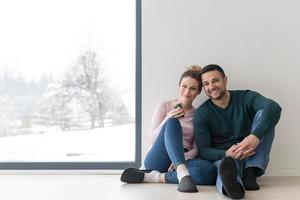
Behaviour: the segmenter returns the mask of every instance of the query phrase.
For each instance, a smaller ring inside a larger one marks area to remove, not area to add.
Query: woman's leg
[[[216,181],[217,171],[217,167],[211,162],[205,160],[197,159],[192,159],[187,161],[186,160],[186,165],[189,171],[192,178],[197,185],[214,185]],[[165,178],[167,183],[173,183],[178,184],[177,173],[178,172],[175,171],[171,172],[165,173]]]
[[[169,156],[166,148],[165,139],[166,132],[177,132],[178,127],[174,130],[172,130],[173,125],[169,122],[174,120],[168,120],[163,126],[160,131],[155,141],[150,150],[147,154],[144,161],[144,165],[146,170],[141,170],[133,168],[129,168],[124,171],[121,176],[121,182],[131,183],[152,182],[161,182],[161,183],[165,182],[165,178],[163,172],[167,172],[169,167],[172,162]],[[182,137],[180,140],[176,141],[178,143],[182,143]],[[181,125],[180,128],[181,130]]]
[[[121,179],[124,183],[127,180],[132,179],[134,180],[131,182],[143,180],[142,182],[163,182],[164,174],[159,174],[167,171],[172,162],[177,172],[177,178],[179,181],[178,190],[182,192],[198,192],[197,188],[191,177],[187,168],[185,164],[184,151],[182,139],[182,128],[178,119],[171,118],[166,121],[161,130],[157,138],[152,147],[146,156],[144,163],[146,170],[154,170],[149,173],[144,172],[140,170],[133,169],[125,170],[126,172],[122,174]],[[135,176],[133,179],[131,176]]]
[[[185,164],[184,149],[182,139],[182,128],[180,123],[178,119],[174,118],[171,118],[166,121],[159,135],[145,159],[144,164],[146,169],[153,169],[157,170],[161,172],[166,172],[171,164],[172,163],[174,165],[177,172],[177,178],[179,183],[178,190],[182,192],[198,192],[197,188],[191,177],[187,168]],[[151,177],[145,174],[145,179],[153,180],[151,174]],[[160,181],[164,178],[164,174],[160,174],[158,178]]]
[[[169,118],[163,126],[159,134],[150,150],[147,154],[144,161],[144,165],[147,170],[156,170],[160,172],[166,172],[171,164],[172,162],[176,166],[185,162],[184,155],[184,151],[182,139],[182,128],[178,120],[174,118]]]

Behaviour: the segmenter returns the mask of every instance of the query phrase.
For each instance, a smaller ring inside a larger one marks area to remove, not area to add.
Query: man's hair
[[[214,64],[208,64],[210,65],[206,65],[201,71],[201,75],[207,72],[213,71],[215,70],[219,71],[222,75],[224,77],[225,77],[225,73],[223,69],[218,65]]]

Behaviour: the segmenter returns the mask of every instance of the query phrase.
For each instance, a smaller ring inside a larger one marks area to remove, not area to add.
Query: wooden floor
[[[217,193],[214,186],[198,186],[199,192],[190,194],[185,193],[181,193],[176,190],[177,185],[171,184],[124,184],[119,181],[119,175],[0,175],[0,199],[7,200],[67,200],[102,200],[106,199],[117,200],[200,200],[216,200],[229,199]],[[281,200],[285,199],[296,200],[300,200],[300,177],[269,177],[265,176],[258,180],[262,190],[249,192],[247,191],[244,199],[263,200]]]

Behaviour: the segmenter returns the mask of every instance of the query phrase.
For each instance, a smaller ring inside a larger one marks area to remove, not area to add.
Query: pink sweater
[[[195,110],[194,106],[192,109],[186,110],[185,113],[184,117],[178,119],[182,127],[183,141],[183,146],[189,151],[185,153],[185,158],[186,160],[194,158],[197,156],[197,150],[194,138],[193,125],[193,114]],[[151,144],[153,144],[161,129],[164,123],[170,118],[167,114],[173,109],[172,102],[174,101],[169,101],[158,104],[153,114],[152,120],[149,133],[150,139]]]

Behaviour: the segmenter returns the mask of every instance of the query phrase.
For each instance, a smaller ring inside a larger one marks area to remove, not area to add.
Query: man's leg
[[[244,185],[247,190],[258,190],[259,186],[256,181],[256,178],[264,174],[269,162],[269,158],[275,132],[273,127],[269,132],[265,133],[263,137],[261,139],[259,144],[255,150],[255,154],[247,159],[245,161],[245,169],[243,173],[243,179]],[[261,118],[262,111],[258,111],[254,119],[253,123],[252,130],[254,130],[258,124]]]
[[[218,169],[217,171],[218,173],[216,182],[216,186],[219,193],[227,196],[233,199],[238,199],[243,198],[245,193],[245,189],[244,189],[241,177],[241,173],[243,169],[243,162],[241,161],[235,160],[230,157],[225,157],[223,160],[219,160],[214,162]]]

